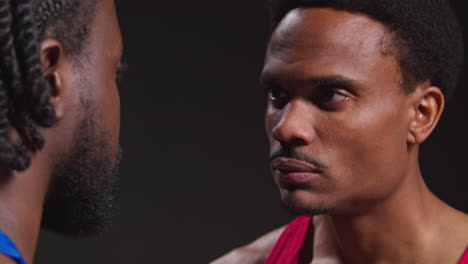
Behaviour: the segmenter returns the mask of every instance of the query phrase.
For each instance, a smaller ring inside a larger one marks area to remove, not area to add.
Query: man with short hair
[[[114,194],[117,167],[120,156],[119,138],[120,116],[119,95],[116,84],[116,76],[121,70],[122,40],[116,13],[114,0],[0,0],[0,263],[32,263],[41,226],[60,233],[75,236],[86,236],[101,232],[108,228],[109,218],[114,207]]]
[[[270,4],[273,28],[260,81],[267,91],[266,129],[270,144],[271,168],[286,209],[299,216],[283,230],[277,231],[247,246],[234,251],[213,263],[265,263],[269,264],[324,263],[386,263],[413,264],[468,263],[468,216],[438,199],[427,187],[419,167],[419,145],[427,139],[437,125],[447,100],[455,90],[463,58],[463,45],[461,29],[451,8],[446,0],[385,0],[381,1],[367,0],[272,0]]]

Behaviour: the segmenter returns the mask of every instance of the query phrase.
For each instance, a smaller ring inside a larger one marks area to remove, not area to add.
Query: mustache
[[[317,169],[324,170],[328,168],[329,167],[322,162],[321,162],[315,159],[301,153],[290,148],[281,148],[281,149],[270,155],[269,160],[270,163],[276,159],[279,158],[288,158],[297,160],[308,163],[316,167]]]

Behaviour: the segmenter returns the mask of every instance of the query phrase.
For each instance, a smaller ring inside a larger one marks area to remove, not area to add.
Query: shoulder
[[[284,226],[268,233],[262,236],[251,243],[247,245],[238,248],[231,251],[225,255],[217,259],[209,264],[260,264],[264,262],[268,256],[271,250],[286,227]]]
[[[0,263],[5,264],[17,264],[17,262],[10,258],[0,253]]]
[[[460,228],[460,232],[462,235],[461,241],[462,240],[464,244],[468,246],[468,214],[462,213],[461,213],[462,215],[460,216],[461,220]]]
[[[468,214],[453,209],[452,214],[447,214],[444,220],[445,224],[443,225],[446,230],[443,230],[445,233],[450,234],[450,240],[454,240],[458,239],[460,244],[468,245]]]
[[[445,207],[449,209],[445,211],[439,210],[441,212],[438,218],[439,222],[436,231],[436,235],[437,239],[434,246],[437,250],[433,250],[434,254],[440,256],[441,259],[449,259],[452,263],[459,259],[462,255],[466,254],[468,243],[468,215],[460,211],[454,209],[450,207]],[[443,263],[451,263],[446,261]]]

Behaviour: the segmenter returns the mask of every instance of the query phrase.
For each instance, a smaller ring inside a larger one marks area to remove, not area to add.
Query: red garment
[[[311,224],[311,217],[307,217],[301,216],[292,221],[286,228],[278,240],[264,264],[298,264],[299,260],[299,254],[302,247]],[[468,247],[465,251],[458,264],[468,264]]]
[[[459,264],[468,264],[468,246],[467,249],[466,248],[465,252],[460,261]]]
[[[297,264],[299,261],[299,254],[302,247],[311,223],[311,217],[299,216],[289,224],[283,232],[271,252],[264,264]]]

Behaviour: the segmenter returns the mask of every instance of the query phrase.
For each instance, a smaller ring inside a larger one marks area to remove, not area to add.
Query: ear
[[[41,53],[41,60],[43,67],[43,73],[50,86],[51,90],[51,94],[50,101],[55,110],[57,120],[63,119],[64,114],[64,106],[62,98],[63,92],[63,83],[62,77],[59,70],[63,62],[64,58],[64,54],[62,45],[58,41],[51,39],[47,39],[42,41],[40,45]]]
[[[439,87],[431,86],[429,82],[425,82],[416,88],[416,89],[412,94],[412,106],[410,116],[410,123],[408,137],[408,144],[420,144],[428,138],[437,125],[443,111],[445,104],[444,96]]]

